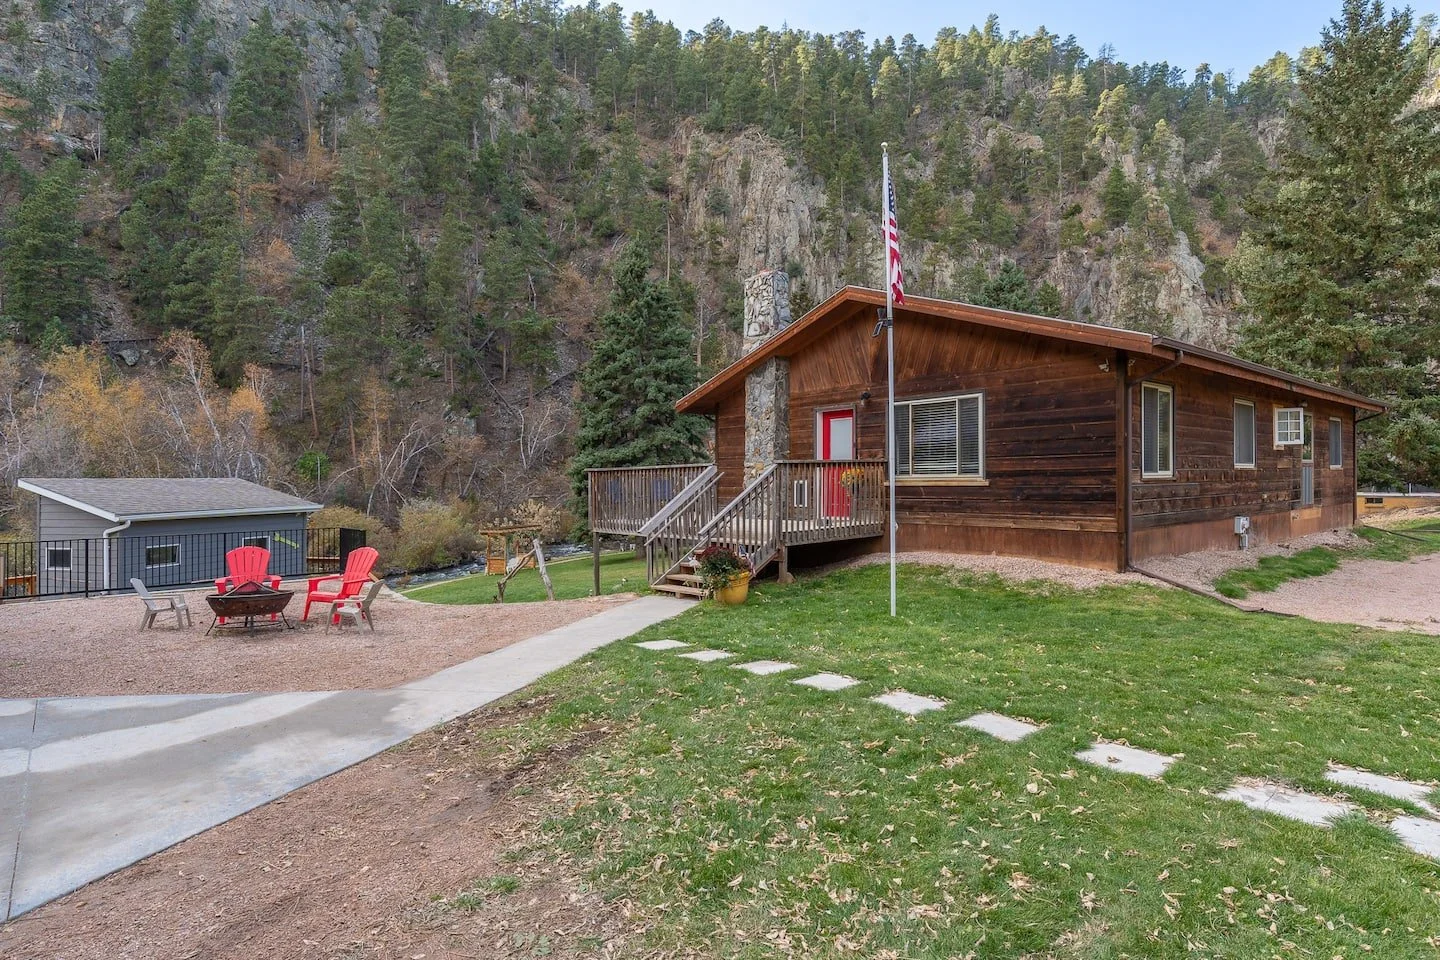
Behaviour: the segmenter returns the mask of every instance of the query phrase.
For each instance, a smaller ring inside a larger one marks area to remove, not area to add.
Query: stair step
[[[666,581],[654,585],[653,589],[657,591],[696,597],[704,597],[709,594],[705,589],[672,582]]]
[[[675,582],[694,583],[703,583],[704,578],[697,574],[693,573],[671,573],[667,579]]]

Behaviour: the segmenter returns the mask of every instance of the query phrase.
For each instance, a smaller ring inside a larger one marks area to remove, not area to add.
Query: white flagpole
[[[889,517],[889,564],[890,616],[895,617],[897,613],[896,568],[896,542],[898,531],[896,501],[895,422],[894,305],[894,288],[889,276],[889,247],[890,195],[891,185],[888,164],[888,143],[882,143],[882,231],[884,235],[882,247],[884,261],[883,278],[886,290],[886,326],[888,381],[887,402],[887,466]]]

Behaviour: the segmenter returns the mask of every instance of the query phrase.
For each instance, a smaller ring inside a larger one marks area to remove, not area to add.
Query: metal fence
[[[170,534],[101,538],[0,542],[0,599],[54,597],[130,590],[130,578],[138,578],[151,590],[209,583],[227,575],[226,554],[241,546],[260,546],[270,551],[269,574],[292,578],[338,573],[352,550],[365,545],[365,531],[351,528],[315,528],[216,533]]]

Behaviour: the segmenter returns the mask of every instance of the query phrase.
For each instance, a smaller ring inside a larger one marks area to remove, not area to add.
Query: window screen
[[[48,548],[46,565],[48,569],[63,570],[72,569],[72,552],[70,548]]]
[[[1255,419],[1255,408],[1253,404],[1245,401],[1236,401],[1234,405],[1234,464],[1238,467],[1254,467],[1256,462]]]
[[[251,546],[258,547],[269,550],[269,537],[265,535],[257,535],[255,536],[247,536],[242,539],[242,546]]]
[[[980,394],[927,400],[896,403],[896,474],[903,476],[944,476],[983,477],[983,400]]]
[[[1338,419],[1330,419],[1329,424],[1329,442],[1328,446],[1329,466],[1333,468],[1342,468],[1344,464],[1343,457],[1343,422]]]
[[[1170,476],[1173,472],[1173,393],[1171,387],[1155,384],[1143,384],[1142,389],[1142,474],[1146,476]]]

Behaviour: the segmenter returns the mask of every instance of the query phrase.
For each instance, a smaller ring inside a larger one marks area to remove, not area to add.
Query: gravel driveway
[[[1440,635],[1440,553],[1401,562],[1374,560],[1345,560],[1337,570],[1324,576],[1288,581],[1274,591],[1252,595],[1239,604],[1247,608],[1292,614],[1317,621],[1354,624],[1390,630],[1405,630]]]
[[[631,599],[632,595],[552,602],[470,605],[429,604],[382,592],[375,605],[376,630],[350,628],[325,631],[323,617],[312,609],[310,621],[294,630],[260,630],[253,634],[204,633],[212,618],[202,590],[186,594],[194,621],[190,628],[174,629],[172,619],[144,632],[137,629],[142,604],[133,596],[0,604],[0,698],[374,689],[395,686],[575,621]],[[303,583],[286,611],[297,622],[305,600]]]

